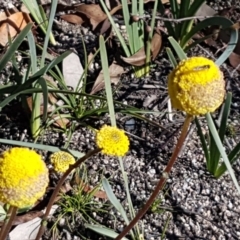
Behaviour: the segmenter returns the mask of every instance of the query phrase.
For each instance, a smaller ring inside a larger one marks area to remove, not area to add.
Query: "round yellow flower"
[[[57,172],[64,173],[69,167],[69,165],[71,165],[75,163],[75,158],[70,154],[64,151],[54,152],[50,157],[50,160],[53,165],[53,167]]]
[[[97,133],[96,138],[96,142],[98,147],[102,149],[102,153],[109,155],[116,156],[123,156],[128,152],[129,148],[129,140],[124,131],[117,128],[118,127],[113,127],[104,125]]]
[[[214,112],[222,103],[224,99],[225,93],[225,82],[223,78],[223,75],[219,68],[213,61],[203,57],[193,57],[186,60],[181,61],[175,69],[169,74],[168,79],[168,90],[171,101],[174,108],[184,111],[190,115],[201,115],[205,114],[209,112]]]
[[[45,192],[48,185],[49,179],[48,174],[48,170],[44,162],[42,161],[41,156],[34,151],[27,148],[22,148],[16,147],[3,152],[0,156],[0,201],[16,207],[21,208],[33,205],[37,200],[43,196]]]

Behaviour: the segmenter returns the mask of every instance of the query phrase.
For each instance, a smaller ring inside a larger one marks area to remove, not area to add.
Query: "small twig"
[[[154,17],[158,20],[169,21],[169,22],[173,22],[177,23],[190,20],[199,19],[204,19],[212,17],[213,16],[196,16],[181,18],[180,19],[168,18],[158,16]],[[153,17],[149,15],[144,15],[142,16],[136,16],[140,19],[143,19],[149,18]],[[136,15],[131,15],[134,16]]]

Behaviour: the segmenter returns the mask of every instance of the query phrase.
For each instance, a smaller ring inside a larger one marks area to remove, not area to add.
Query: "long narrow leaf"
[[[37,71],[37,60],[36,45],[34,37],[32,31],[29,31],[27,36],[28,40],[29,48],[29,53],[31,61],[32,74],[35,74]]]
[[[39,85],[41,86],[43,94],[43,121],[45,122],[47,118],[48,101],[48,88],[46,82],[47,81],[43,78],[40,78],[38,82]]]
[[[201,126],[197,117],[195,117],[195,121],[197,128],[197,132],[200,138],[200,139],[204,153],[206,160],[207,165],[207,169],[208,169],[208,165],[210,161],[209,148],[208,150],[207,143],[201,129]]]
[[[80,158],[84,156],[85,154],[78,151],[67,149],[57,147],[46,145],[34,143],[32,143],[21,141],[12,140],[6,139],[1,139],[0,137],[0,142],[4,144],[20,146],[25,147],[37,149],[45,151],[53,152],[62,151],[67,151],[77,158]]]
[[[110,75],[108,65],[108,61],[105,44],[104,40],[102,36],[101,35],[99,39],[100,43],[100,53],[102,65],[103,71],[104,79],[106,90],[107,100],[109,109],[109,113],[112,127],[113,126],[116,126],[116,122],[114,106],[113,101],[113,96],[111,84]]]
[[[187,57],[185,53],[179,44],[174,38],[170,37],[168,39],[170,42],[175,51],[181,61],[182,60],[187,59]]]
[[[96,225],[84,224],[85,227],[94,231],[104,236],[106,236],[112,238],[116,238],[119,234],[115,232],[111,229],[104,227],[100,227],[102,226]],[[124,240],[129,240],[125,237],[121,238]]]
[[[18,48],[25,38],[32,27],[33,25],[33,23],[28,23],[24,29],[23,29],[10,46],[6,52],[0,60],[0,70],[1,72],[7,63],[12,57],[15,53]]]
[[[215,175],[217,171],[220,158],[220,153],[216,144],[211,133],[210,134],[210,148],[209,146],[210,154],[210,159],[209,166],[208,170],[213,174]],[[221,141],[222,143],[224,139],[227,126],[227,122],[230,110],[231,100],[232,96],[231,93],[228,93],[224,105],[222,116],[220,123],[219,132],[219,137]]]
[[[166,26],[168,33],[168,35],[173,37],[173,38],[177,39],[176,33],[173,26],[171,22],[167,21],[165,21],[164,24]],[[165,13],[165,8],[161,0],[160,2],[159,0],[158,5],[158,10],[163,16]]]
[[[105,178],[104,177],[102,181],[103,187],[104,189],[108,197],[108,198],[117,211],[120,213],[124,220],[127,225],[129,224],[129,220],[126,213],[124,209],[114,194],[110,185],[107,179]]]
[[[42,68],[44,66],[46,54],[49,40],[52,32],[51,33],[52,29],[53,22],[55,15],[56,11],[58,2],[58,0],[52,0],[51,3],[51,9],[50,16],[47,29],[45,38],[44,43],[42,54],[42,56],[40,66]]]
[[[218,16],[213,17],[209,18],[208,18],[202,21],[195,26],[189,33],[185,35],[181,45],[182,46],[184,47],[191,38],[198,32],[207,27],[215,25],[221,26],[224,28],[229,28],[231,31],[231,35],[229,43],[226,49],[225,50],[217,60],[216,63],[217,65],[221,65],[230,55],[234,49],[237,43],[238,39],[238,30],[236,29],[231,28],[231,27],[233,24],[234,23],[230,20],[226,18]]]
[[[177,66],[177,62],[176,59],[173,54],[170,48],[167,47],[166,50],[168,57],[171,63],[174,68]]]
[[[120,41],[121,45],[122,46],[125,53],[128,58],[131,54],[126,43],[119,30],[116,26],[116,25],[114,21],[105,4],[103,0],[100,0],[101,6],[102,4],[103,9],[107,16],[117,36],[119,41]]]
[[[216,129],[210,114],[209,112],[207,115],[206,113],[206,117],[208,124],[208,125],[218,148],[220,152],[224,162],[227,168],[235,186],[239,193],[240,195],[240,188],[236,178],[234,174],[234,172],[230,163],[227,155],[225,151],[221,141],[219,137]]]

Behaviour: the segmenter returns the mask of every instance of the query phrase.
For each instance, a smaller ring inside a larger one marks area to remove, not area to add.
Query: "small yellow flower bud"
[[[64,151],[54,152],[50,157],[50,161],[53,165],[54,170],[60,173],[64,173],[69,167],[69,165],[71,165],[75,163],[75,158],[70,154]]]

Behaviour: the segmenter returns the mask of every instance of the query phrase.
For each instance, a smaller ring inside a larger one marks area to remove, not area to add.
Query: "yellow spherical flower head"
[[[70,154],[64,151],[54,152],[50,157],[50,161],[53,165],[54,170],[60,173],[64,173],[69,167],[69,165],[71,165],[75,163],[75,161],[74,157]]]
[[[168,79],[168,90],[171,101],[174,108],[184,111],[190,115],[201,115],[205,114],[209,112],[214,112],[222,103],[224,99],[225,93],[225,84],[222,73],[217,65],[213,61],[203,57],[193,57],[186,60],[181,61],[175,69],[169,74]]]
[[[45,192],[48,185],[49,179],[48,174],[48,170],[40,155],[34,151],[27,148],[20,148],[16,147],[8,150],[4,152],[0,155],[0,201],[11,205],[20,208],[33,205],[37,200],[43,196]]]
[[[128,152],[129,148],[129,140],[124,131],[117,128],[118,127],[113,127],[104,125],[97,133],[96,138],[96,142],[98,147],[102,149],[102,153],[109,155],[116,156],[123,156]]]

